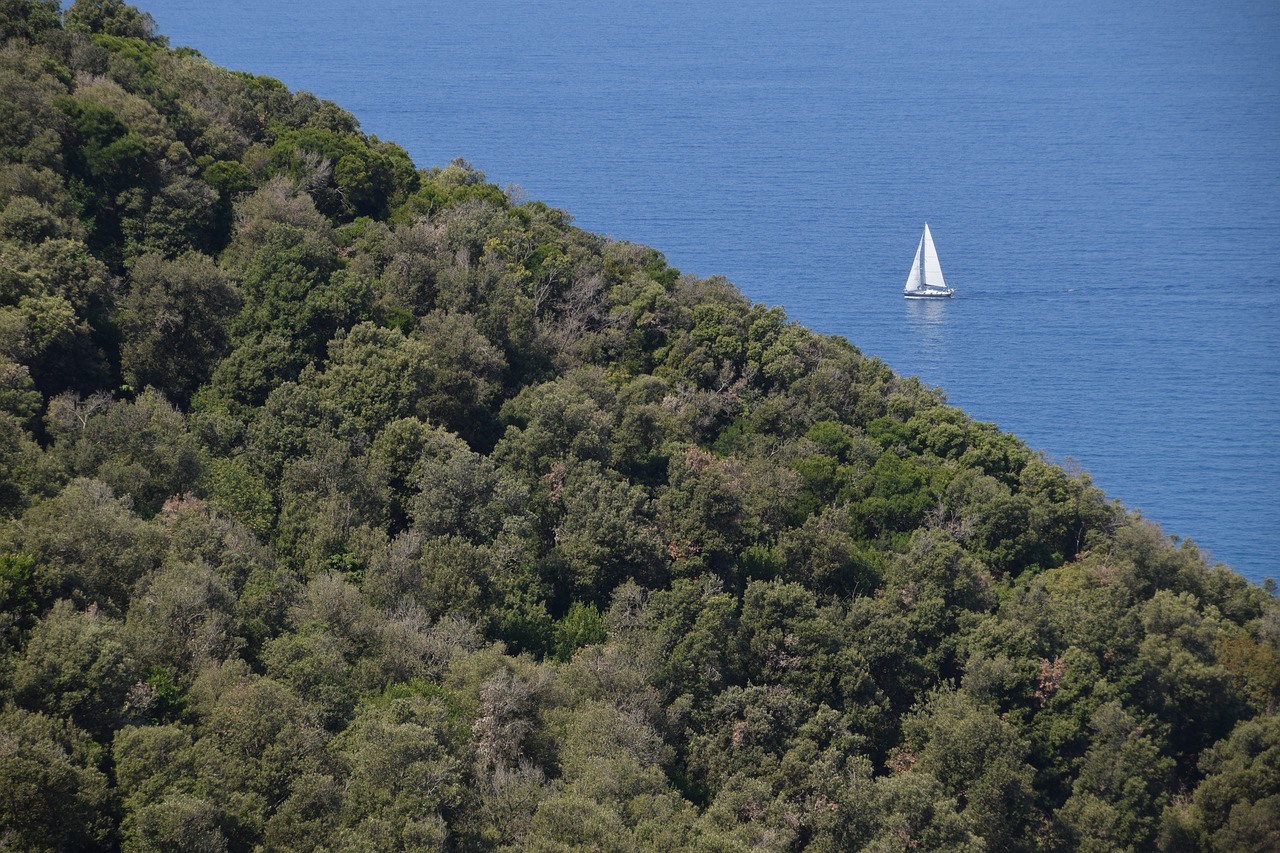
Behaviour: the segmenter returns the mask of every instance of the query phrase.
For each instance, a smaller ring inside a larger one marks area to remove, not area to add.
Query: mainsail
[[[946,287],[936,250],[929,228],[926,222],[904,289],[906,293],[935,289],[942,289]]]

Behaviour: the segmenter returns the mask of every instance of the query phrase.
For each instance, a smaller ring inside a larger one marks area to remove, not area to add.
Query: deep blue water
[[[569,210],[581,227],[656,246],[685,272],[726,274],[754,300],[785,306],[791,316],[818,331],[843,334],[899,371],[946,389],[950,401],[1061,459],[1073,456],[1107,492],[1255,580],[1280,574],[1280,513],[1273,504],[1280,472],[1280,5],[1272,0],[1083,0],[1068,4],[731,0],[412,2],[141,0],[176,45],[192,45],[219,64],[273,76],[344,105],[369,132],[402,143],[422,166],[464,155],[498,183],[517,182],[530,196]],[[906,302],[900,291],[926,218],[956,299],[943,305]]]

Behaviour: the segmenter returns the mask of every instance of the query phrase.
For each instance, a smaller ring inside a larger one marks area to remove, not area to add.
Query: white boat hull
[[[950,289],[944,290],[908,292],[904,293],[904,298],[911,299],[935,299],[952,298],[954,290]]]

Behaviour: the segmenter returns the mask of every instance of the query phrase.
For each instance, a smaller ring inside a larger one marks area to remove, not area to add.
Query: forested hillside
[[[1275,597],[1103,496],[1097,489],[839,338],[817,335],[746,299],[725,279],[682,276],[655,250],[577,230],[566,213],[492,185],[465,161],[420,170],[401,147],[366,135],[342,108],[167,45],[147,16],[115,0],[0,0],[0,850],[1107,850],[1232,851],[1280,849],[1280,608]]]

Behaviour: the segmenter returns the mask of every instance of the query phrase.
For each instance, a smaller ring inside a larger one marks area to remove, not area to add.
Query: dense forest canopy
[[[1084,475],[1070,474],[840,338],[817,335],[744,298],[725,279],[682,276],[655,250],[577,230],[565,213],[495,186],[465,161],[420,170],[401,147],[364,134],[347,111],[270,79],[217,68],[191,49],[171,49],[147,15],[116,0],[0,0],[0,791],[0,848],[167,850],[1266,850],[1280,845],[1280,610],[1275,597],[1103,496]]]

